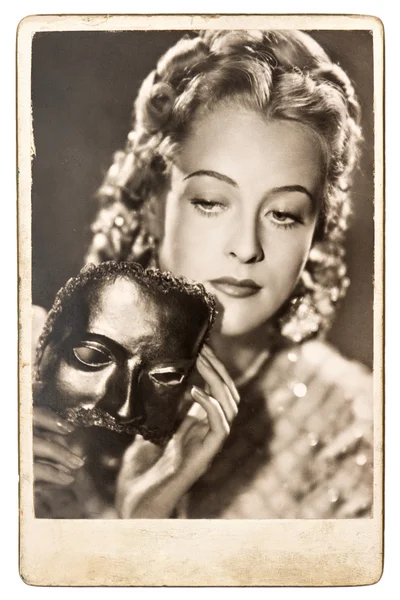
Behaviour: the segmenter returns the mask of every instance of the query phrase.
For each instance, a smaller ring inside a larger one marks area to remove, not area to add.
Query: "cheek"
[[[275,287],[291,291],[297,282],[307,261],[312,242],[314,227],[312,226],[296,231],[281,231],[269,245],[267,256],[271,257],[269,264],[274,273],[273,278]],[[271,270],[269,274],[271,277]]]
[[[169,359],[178,361],[182,360],[189,361],[185,367],[189,372],[194,365],[199,349],[202,340],[208,328],[208,315],[203,306],[197,307],[197,303],[191,304],[182,305],[179,307],[175,307],[174,316],[164,318],[165,328],[165,332],[160,347],[163,347],[162,353],[169,357]]]
[[[177,202],[171,200],[167,205],[166,209],[164,235],[159,250],[160,268],[171,271],[177,275],[182,275],[192,279],[201,280],[205,268],[210,265],[209,256],[217,256],[217,246],[220,240],[216,227],[207,222],[213,219],[197,219],[191,206],[179,206]]]
[[[87,403],[98,402],[103,396],[105,392],[107,376],[104,372],[86,372],[75,369],[69,365],[62,362],[59,368],[55,375],[55,387],[58,403],[64,406],[75,406],[82,403]]]
[[[144,377],[140,384],[138,392],[140,396],[140,402],[143,407],[147,426],[169,431],[173,428],[175,421],[177,417],[179,404],[185,389],[185,384],[170,387],[158,386],[151,381],[148,377]]]

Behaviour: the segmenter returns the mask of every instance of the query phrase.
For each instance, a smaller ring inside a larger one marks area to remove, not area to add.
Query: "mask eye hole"
[[[96,368],[101,368],[113,363],[113,358],[109,351],[104,347],[93,342],[85,342],[71,349],[75,358],[78,362],[87,367]]]
[[[181,384],[185,378],[185,374],[176,370],[174,367],[167,367],[151,371],[149,374],[150,379],[157,384],[161,385],[170,386],[175,386]]]

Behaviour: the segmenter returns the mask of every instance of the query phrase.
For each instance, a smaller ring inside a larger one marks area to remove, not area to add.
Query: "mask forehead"
[[[136,282],[118,277],[115,281],[107,283],[86,298],[87,332],[103,336],[115,342],[125,350],[128,355],[135,355],[142,349],[154,358],[189,359],[196,353],[200,339],[204,333],[207,324],[204,319],[204,315],[199,315],[194,312],[190,296],[171,292],[166,294],[156,290],[150,290]]]
[[[85,299],[87,318],[87,331],[108,338],[125,349],[129,354],[134,351],[138,343],[149,341],[157,327],[157,311],[155,306],[148,302],[135,282],[119,278],[114,281],[105,283],[99,288],[90,293]]]

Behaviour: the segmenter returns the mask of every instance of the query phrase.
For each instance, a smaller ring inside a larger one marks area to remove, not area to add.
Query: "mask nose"
[[[133,414],[133,410],[131,398],[128,395],[124,403],[118,410],[115,416],[116,422],[120,424],[129,424],[132,420]]]
[[[123,424],[127,424],[133,421],[134,417],[138,415],[140,411],[139,400],[139,396],[137,392],[139,372],[139,365],[132,359],[131,363],[128,361],[126,384],[123,396],[123,402],[118,409],[115,416],[116,422]]]
[[[138,388],[138,382],[140,371],[140,366],[137,359],[132,358],[125,367],[114,374],[110,383],[109,381],[108,391],[104,399],[103,406],[97,405],[112,416],[118,424],[127,424],[133,421],[141,412],[142,407],[139,399]]]

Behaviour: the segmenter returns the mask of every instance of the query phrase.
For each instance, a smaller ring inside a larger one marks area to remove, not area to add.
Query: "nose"
[[[248,216],[247,218],[242,217],[236,220],[237,226],[232,228],[228,237],[226,245],[226,253],[231,257],[236,259],[243,264],[248,264],[260,262],[264,259],[264,252],[259,233],[259,226],[257,218]]]

